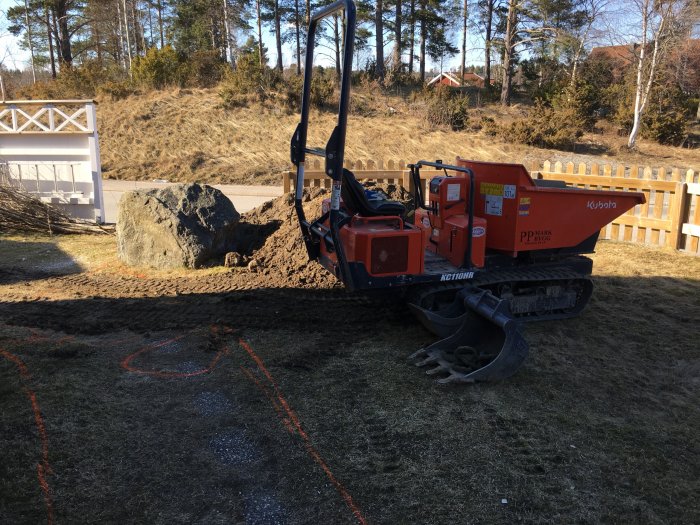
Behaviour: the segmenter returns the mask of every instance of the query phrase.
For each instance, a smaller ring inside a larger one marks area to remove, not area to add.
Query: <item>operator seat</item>
[[[403,216],[405,212],[405,207],[401,202],[386,200],[379,201],[375,203],[367,199],[363,185],[354,177],[353,173],[346,169],[343,169],[343,175],[341,195],[344,203],[347,208],[355,213],[365,217],[384,216]]]

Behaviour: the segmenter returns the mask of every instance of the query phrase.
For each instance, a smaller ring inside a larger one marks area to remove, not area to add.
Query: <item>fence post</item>
[[[291,172],[286,170],[283,174],[283,190],[284,194],[290,193],[291,191]]]
[[[687,184],[683,182],[679,182],[676,186],[676,190],[670,207],[669,214],[671,221],[670,234],[666,244],[675,249],[679,249],[682,236],[682,229],[685,218],[688,198],[687,188]]]
[[[409,170],[404,169],[402,175],[402,184],[405,189],[411,194],[415,193],[415,190],[412,178]]]

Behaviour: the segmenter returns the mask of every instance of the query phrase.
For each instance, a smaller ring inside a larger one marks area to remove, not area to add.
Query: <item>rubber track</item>
[[[558,267],[543,269],[525,269],[503,270],[486,273],[476,277],[468,283],[450,284],[439,284],[423,288],[409,301],[420,306],[427,297],[433,294],[454,290],[456,294],[462,288],[474,286],[482,288],[502,283],[547,282],[577,280],[590,282],[590,277],[565,267]],[[564,319],[574,317],[584,308],[590,295],[585,303],[576,305],[572,312],[564,313],[551,313],[543,315],[534,315],[528,314],[515,317],[527,322],[533,322]]]

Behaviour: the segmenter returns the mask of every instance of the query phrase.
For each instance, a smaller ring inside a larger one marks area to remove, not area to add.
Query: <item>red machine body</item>
[[[487,248],[508,253],[514,256],[523,251],[572,247],[578,245],[620,215],[636,205],[644,202],[644,194],[632,192],[590,190],[567,187],[563,182],[555,186],[538,186],[523,165],[471,161],[457,157],[457,165],[472,169],[475,175],[475,214],[483,217],[488,221]]]
[[[408,274],[422,274],[424,269],[423,233],[421,229],[394,216],[364,217],[356,215],[351,218],[350,223],[340,230],[340,236],[348,261],[363,263],[369,275],[377,277],[391,277]],[[337,257],[335,252],[328,251],[326,246],[321,246],[321,254],[337,265]],[[325,199],[322,205],[322,210],[325,214],[330,208],[330,199]],[[341,198],[341,207],[345,206]]]
[[[456,164],[473,170],[475,186],[471,261],[467,261],[469,200],[470,180],[462,174],[435,177],[430,181],[427,207],[415,209],[413,224],[396,216],[354,217],[339,232],[348,261],[362,263],[370,276],[385,277],[422,274],[425,270],[426,253],[432,253],[449,262],[455,268],[484,268],[487,264],[487,253],[496,253],[515,257],[522,252],[577,247],[616,217],[645,200],[641,193],[576,189],[554,181],[545,181],[546,186],[538,185],[522,165],[471,161],[459,158]],[[321,254],[337,266],[336,253],[322,245]],[[330,208],[330,201],[325,200],[322,210],[325,214]],[[590,249],[580,249],[579,254],[594,250],[592,243]]]

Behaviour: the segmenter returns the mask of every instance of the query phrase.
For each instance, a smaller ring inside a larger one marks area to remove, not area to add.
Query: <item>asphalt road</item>
[[[214,185],[214,187],[222,191],[233,203],[237,211],[242,213],[250,210],[269,200],[273,199],[283,194],[282,186]],[[105,204],[105,223],[116,223],[118,203],[123,193],[136,189],[162,188],[174,184],[165,182],[103,180],[103,192]]]

